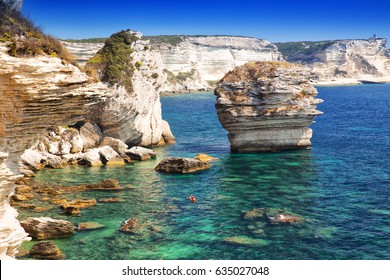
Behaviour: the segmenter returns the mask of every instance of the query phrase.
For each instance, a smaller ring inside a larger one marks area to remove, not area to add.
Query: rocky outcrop
[[[164,68],[168,76],[168,80],[162,87],[162,92],[179,92],[202,91],[213,90],[216,82],[220,80],[227,72],[250,61],[278,61],[283,60],[282,56],[278,51],[276,46],[265,40],[253,38],[232,36],[170,36],[171,42],[165,39],[170,37],[159,36],[151,37],[152,47],[161,54]]]
[[[71,236],[74,232],[74,228],[73,224],[67,221],[63,220],[58,220],[47,217],[42,217],[40,218],[29,218],[26,220],[20,222],[22,226],[29,235],[33,238],[37,240],[64,238]]]
[[[97,72],[101,80],[111,83],[110,96],[105,103],[96,107],[94,111],[94,120],[103,130],[106,136],[112,137],[121,140],[130,146],[143,146],[162,145],[173,141],[169,126],[162,118],[160,98],[160,88],[166,79],[162,68],[161,56],[150,49],[147,41],[140,40],[142,34],[128,30],[120,32],[113,35],[107,40],[105,46],[87,63],[86,68],[93,72]]]
[[[224,128],[229,131],[229,139],[232,152],[253,152],[276,151],[299,148],[305,148],[311,145],[312,130],[308,127],[313,123],[313,118],[322,113],[316,110],[316,105],[322,101],[315,98],[317,91],[307,82],[311,72],[306,68],[285,62],[255,62],[239,67],[228,73],[219,83],[215,93],[217,97],[216,107],[219,119]]]
[[[157,154],[154,150],[148,149],[141,147],[136,147],[138,146],[134,147],[133,147],[127,151],[127,153],[130,157],[131,159],[136,160],[142,160],[140,161],[148,160],[152,158],[155,158]]]
[[[190,173],[210,168],[211,166],[208,162],[204,162],[196,159],[187,158],[169,157],[164,159],[156,166],[155,170],[158,171],[168,173]]]

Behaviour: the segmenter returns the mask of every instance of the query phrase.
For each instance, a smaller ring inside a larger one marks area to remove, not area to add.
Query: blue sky
[[[368,38],[374,33],[381,37],[390,38],[390,10],[388,1],[340,1],[331,0],[327,1],[314,0],[294,1],[263,0],[251,1],[246,0],[226,1],[203,1],[171,1],[137,0],[133,1],[117,0],[103,1],[97,0],[93,1],[69,0],[62,1],[52,0],[24,0],[23,13],[30,18],[46,32],[63,39],[76,38],[107,37],[113,33],[128,28],[139,31],[146,35],[189,34],[213,35],[217,34],[249,36],[266,39],[273,42],[359,38]]]

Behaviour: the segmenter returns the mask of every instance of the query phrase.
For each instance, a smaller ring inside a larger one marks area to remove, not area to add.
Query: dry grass
[[[0,42],[4,42],[8,44],[9,48],[9,54],[16,57],[30,57],[38,55],[48,55],[54,57],[58,57],[66,62],[76,64],[71,54],[62,44],[59,40],[51,36],[44,34],[40,28],[34,25],[32,21],[26,18],[20,13],[10,9],[0,0]]]

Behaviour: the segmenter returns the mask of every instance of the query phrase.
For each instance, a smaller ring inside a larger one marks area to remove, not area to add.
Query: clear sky
[[[379,37],[390,38],[390,0],[352,1],[332,0],[328,1],[314,0],[295,1],[269,0],[204,1],[204,0],[193,1],[115,0],[105,1],[97,0],[93,1],[71,0],[24,0],[23,13],[30,18],[46,32],[63,39],[75,39],[97,37],[107,37],[116,32],[128,28],[139,31],[146,35],[173,35],[177,34],[202,35],[239,35],[263,38],[273,42],[282,42],[289,41],[368,38],[375,33]]]

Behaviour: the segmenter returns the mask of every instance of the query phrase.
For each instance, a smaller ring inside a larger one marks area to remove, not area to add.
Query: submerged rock
[[[269,208],[255,208],[245,213],[244,218],[244,219],[249,220],[257,220],[267,222],[273,224],[293,224],[303,222],[304,220],[303,218],[286,210],[281,209]]]
[[[130,156],[130,158],[133,160],[142,160],[140,161],[148,160],[157,156],[157,153],[153,150],[141,147],[139,147],[135,146],[125,152]]]
[[[32,247],[29,252],[29,255],[33,258],[41,260],[59,260],[64,258],[64,256],[59,248],[51,241],[46,241],[44,242],[39,242],[32,246]]]
[[[97,222],[81,222],[83,223],[79,223],[77,227],[77,230],[81,231],[86,230],[91,230],[100,229],[105,227],[106,226]]]
[[[157,171],[169,173],[189,173],[198,171],[210,168],[211,166],[209,163],[200,161],[200,160],[188,158],[168,157],[169,158],[165,158],[156,166],[155,170]]]
[[[308,82],[311,74],[308,68],[284,62],[250,62],[231,71],[219,82],[215,92],[217,99],[216,105],[218,117],[223,127],[229,131],[228,137],[231,144],[231,151],[236,152],[255,152],[278,151],[300,148],[308,148],[311,144],[312,131],[309,127],[313,122],[314,117],[322,113],[315,108],[322,100],[315,98],[318,91]]]
[[[131,234],[135,234],[139,232],[141,228],[141,226],[138,218],[130,218],[124,222],[120,230],[123,232],[129,233]]]
[[[31,217],[26,220],[20,222],[21,225],[28,234],[33,238],[37,240],[51,239],[64,238],[71,236],[74,232],[74,228],[73,224],[67,221],[63,220],[57,220],[49,217],[33,218]]]
[[[76,200],[68,201],[60,206],[64,209],[66,209],[70,207],[77,208],[79,209],[92,207],[96,205],[97,201],[94,199],[85,200],[81,199],[74,199]]]
[[[123,189],[119,186],[119,181],[114,179],[108,179],[97,183],[87,184],[80,186],[88,190],[119,190]]]
[[[265,246],[269,244],[269,242],[265,240],[260,239],[256,239],[245,236],[235,236],[233,237],[228,237],[223,240],[225,243],[237,245],[254,246],[256,247],[261,246]]]
[[[103,199],[99,199],[98,202],[103,203],[115,203],[124,202],[125,200],[121,198],[101,198]]]

